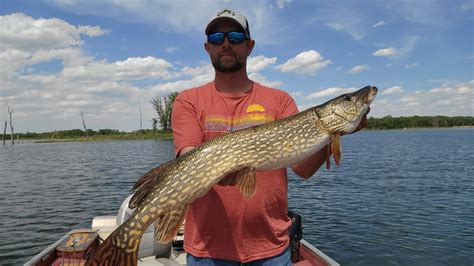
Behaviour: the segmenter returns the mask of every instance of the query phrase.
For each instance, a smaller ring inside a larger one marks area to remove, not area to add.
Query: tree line
[[[91,129],[88,129],[85,131],[81,129],[73,129],[71,130],[58,130],[47,132],[36,132],[16,133],[15,136],[21,139],[64,139],[77,138],[91,136],[97,136],[124,135],[129,133],[121,131],[114,129],[100,129],[96,131]]]
[[[157,96],[153,98],[151,102],[156,113],[157,117],[152,119],[152,126],[153,130],[160,130],[164,132],[171,132],[171,120],[172,106],[175,100],[179,93],[177,92],[173,92],[164,97]]]
[[[386,116],[382,118],[377,118],[369,117],[368,122],[367,129],[394,129],[417,128],[436,128],[459,127],[474,127],[474,116],[456,116],[452,117],[446,116],[416,116],[400,117]]]
[[[372,130],[397,129],[418,128],[437,128],[460,127],[474,127],[474,117],[470,116],[458,116],[454,117],[442,116],[423,116],[395,117],[388,116],[381,118],[377,118],[369,117],[368,122],[367,129]],[[166,132],[160,129],[138,130],[130,133],[113,129],[101,129],[97,130],[87,129],[87,131],[80,129],[73,129],[71,130],[59,130],[48,132],[44,132],[38,133],[34,132],[16,133],[15,137],[22,139],[66,139],[86,137],[116,136],[120,135],[125,138],[131,134],[152,134],[161,133]],[[167,118],[162,118],[163,123],[170,120],[171,113],[168,113]],[[166,128],[167,132],[171,132],[171,128]],[[10,138],[9,133],[4,137]]]
[[[15,138],[28,139],[66,139],[86,137],[94,137],[117,136],[120,138],[125,138],[141,134],[152,138],[154,134],[163,134],[160,136],[170,137],[172,128],[171,121],[172,106],[179,92],[174,92],[162,97],[157,96],[150,101],[156,113],[156,117],[152,119],[152,129],[141,129],[130,133],[113,129],[100,129],[96,131],[91,129],[86,128],[83,113],[81,113],[82,121],[84,130],[80,129],[64,130],[58,130],[47,132],[35,133],[37,132],[15,133]],[[398,117],[386,116],[382,118],[377,118],[369,117],[368,122],[367,129],[371,130],[390,129],[423,128],[471,127],[474,127],[474,116],[416,116]],[[10,138],[13,140],[13,134],[6,134],[6,124],[2,139]],[[10,106],[8,110],[11,116]],[[11,130],[13,133],[13,125]]]

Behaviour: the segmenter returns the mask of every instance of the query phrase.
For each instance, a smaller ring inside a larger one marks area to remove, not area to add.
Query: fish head
[[[358,126],[363,116],[370,111],[370,105],[376,96],[378,89],[373,86],[367,86],[359,90],[351,93],[344,94],[329,101],[319,106],[317,113],[324,128],[329,132],[335,134],[341,133],[346,134],[353,132]]]

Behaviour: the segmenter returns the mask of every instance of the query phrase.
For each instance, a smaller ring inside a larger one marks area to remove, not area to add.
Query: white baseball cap
[[[250,35],[249,26],[248,22],[245,16],[240,13],[237,12],[226,8],[219,12],[210,20],[205,30],[205,34],[209,34],[211,29],[218,23],[224,21],[231,21],[236,23],[241,26],[245,33],[247,38],[250,39]]]

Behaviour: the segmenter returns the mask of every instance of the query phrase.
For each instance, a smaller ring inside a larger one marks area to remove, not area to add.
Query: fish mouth
[[[370,106],[368,106],[372,103],[376,96],[378,91],[378,88],[374,86],[367,86],[353,93],[353,96],[356,96],[357,100],[361,102],[362,102],[364,111],[362,113],[367,115],[370,111]]]
[[[362,102],[367,105],[370,105],[375,98],[376,94],[377,96],[378,88],[374,86],[366,86],[355,93]]]

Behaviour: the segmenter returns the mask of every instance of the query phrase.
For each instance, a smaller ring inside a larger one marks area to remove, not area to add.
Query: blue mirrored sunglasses
[[[238,44],[243,42],[246,38],[245,34],[246,33],[242,32],[230,31],[232,32],[215,32],[207,35],[207,41],[212,44],[217,45],[222,44],[224,40],[225,36],[227,38],[231,44]]]

